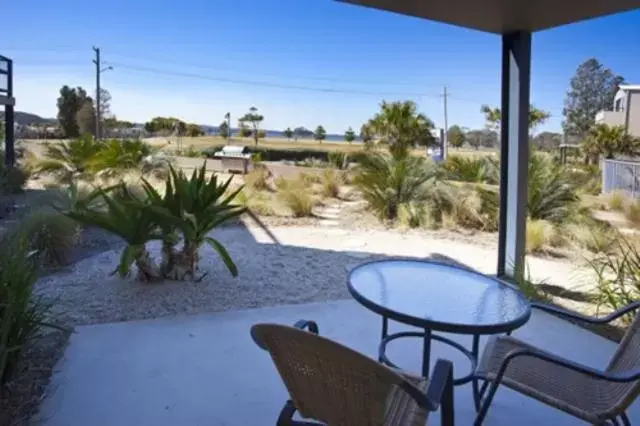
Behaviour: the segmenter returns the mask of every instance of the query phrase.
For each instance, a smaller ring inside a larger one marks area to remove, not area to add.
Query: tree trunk
[[[196,245],[186,243],[181,252],[176,252],[172,250],[171,255],[171,261],[164,265],[163,271],[165,278],[180,281],[191,279],[195,279],[195,273],[197,269],[198,253],[198,249]]]
[[[141,281],[146,282],[156,281],[162,279],[162,275],[160,269],[153,260],[146,249],[141,252],[141,254],[136,258],[135,262],[138,269],[137,279]]]

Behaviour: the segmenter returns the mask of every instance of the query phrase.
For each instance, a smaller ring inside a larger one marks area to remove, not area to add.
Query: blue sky
[[[57,92],[62,85],[93,87],[92,45],[101,46],[104,63],[112,63],[115,70],[103,73],[103,86],[112,92],[112,110],[119,118],[141,122],[157,115],[171,115],[203,124],[219,124],[228,110],[235,119],[253,104],[264,113],[266,128],[277,129],[301,125],[312,128],[321,123],[331,132],[341,133],[349,126],[357,128],[376,111],[381,100],[412,99],[441,127],[443,123],[442,91],[445,84],[449,91],[449,123],[477,129],[483,125],[480,104],[499,105],[500,36],[325,0],[244,0],[241,8],[236,0],[111,0],[107,2],[24,0],[7,2],[3,7],[3,30],[0,52],[15,59],[17,109],[55,117]],[[640,10],[534,34],[532,60],[532,103],[550,112],[553,116],[541,130],[559,130],[564,95],[577,65],[593,56],[632,83],[640,84]],[[330,89],[334,92],[305,90],[301,88]]]

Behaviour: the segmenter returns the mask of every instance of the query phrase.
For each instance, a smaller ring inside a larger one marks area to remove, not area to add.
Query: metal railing
[[[602,180],[602,192],[606,194],[615,191],[623,191],[632,197],[640,197],[640,162],[624,160],[605,159],[601,160]]]

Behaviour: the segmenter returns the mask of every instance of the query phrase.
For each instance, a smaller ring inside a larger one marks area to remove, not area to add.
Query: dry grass
[[[534,253],[543,252],[547,246],[551,246],[552,245],[551,241],[555,232],[556,232],[552,224],[547,221],[541,220],[528,220],[526,227],[526,253]]]
[[[344,182],[341,172],[332,169],[328,169],[324,171],[321,177],[322,179],[322,196],[330,198],[338,198],[340,194],[340,189]]]
[[[276,184],[278,188],[277,197],[290,211],[294,217],[307,217],[312,216],[312,210],[316,203],[316,199],[310,194],[308,188],[304,186],[300,180],[290,180],[282,178],[278,179]]]
[[[623,211],[625,207],[626,201],[626,195],[621,191],[613,191],[608,195],[607,200],[607,204],[609,208],[614,211]]]
[[[612,249],[619,235],[615,229],[601,225],[595,225],[582,224],[578,225],[571,225],[567,227],[567,233],[570,238],[575,241],[578,246],[593,253],[607,253]]]
[[[244,176],[244,181],[247,186],[252,189],[258,191],[265,190],[269,189],[270,172],[268,168],[264,166],[255,166],[249,173]]]
[[[640,201],[635,200],[626,204],[624,208],[625,218],[632,224],[636,226],[640,225]]]
[[[236,196],[236,202],[244,206],[253,213],[259,216],[276,216],[277,214],[275,203],[276,203],[269,195],[264,193],[245,188]]]

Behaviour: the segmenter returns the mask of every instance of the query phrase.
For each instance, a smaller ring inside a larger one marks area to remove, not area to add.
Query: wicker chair
[[[391,426],[399,425],[424,426],[429,413],[441,407],[442,426],[453,426],[453,402],[452,363],[439,359],[429,382],[421,378],[408,377],[378,363],[371,359],[333,341],[318,336],[318,327],[313,321],[300,321],[293,327],[271,324],[259,324],[252,327],[251,334],[255,342],[269,353],[290,395],[277,421],[277,426],[314,425],[319,423],[292,420],[296,410],[303,419],[310,419],[332,426]]]
[[[627,330],[608,366],[602,371],[578,364],[534,347],[509,336],[492,338],[487,345],[477,371],[477,375],[486,380],[480,390],[480,397],[486,396],[479,411],[474,424],[480,426],[485,416],[499,385],[503,385],[570,414],[592,424],[601,425],[620,425],[631,426],[625,411],[640,393],[640,311]],[[532,304],[532,308],[544,311],[573,320],[589,324],[605,324],[640,308],[640,303],[636,302],[605,317],[595,319],[547,305]]]

